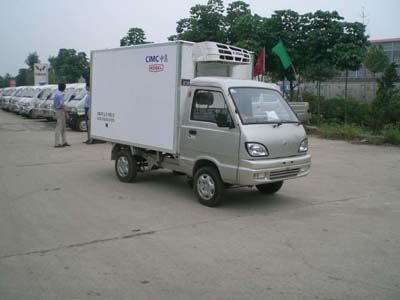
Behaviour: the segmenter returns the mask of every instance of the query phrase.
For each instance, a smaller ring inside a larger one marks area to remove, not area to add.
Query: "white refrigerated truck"
[[[134,180],[139,172],[165,168],[187,175],[200,202],[205,205],[215,206],[221,203],[225,189],[233,185],[254,186],[262,193],[276,193],[281,187],[284,180],[297,178],[309,174],[311,160],[308,150],[307,138],[303,127],[275,85],[252,81],[252,54],[246,50],[223,44],[211,42],[193,43],[181,41],[143,45],[95,51],[91,53],[91,92],[92,100],[90,133],[92,138],[113,142],[111,158],[115,160],[115,171],[120,180],[126,182]]]

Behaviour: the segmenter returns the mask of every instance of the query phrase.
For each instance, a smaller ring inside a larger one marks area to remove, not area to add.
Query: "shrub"
[[[393,125],[387,125],[382,132],[383,138],[384,138],[384,142],[396,145],[400,145],[400,127],[397,127]]]
[[[331,98],[324,100],[321,104],[321,112],[324,120],[341,124],[345,123],[345,119],[346,111],[347,109],[347,123],[353,124],[364,125],[367,123],[367,118],[369,111],[368,104],[359,102],[354,100],[342,98]]]

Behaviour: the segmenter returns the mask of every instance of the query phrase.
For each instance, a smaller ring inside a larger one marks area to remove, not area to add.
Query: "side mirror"
[[[216,123],[218,127],[226,128],[234,128],[233,122],[232,121],[230,117],[229,119],[229,114],[226,112],[220,112],[216,114]]]

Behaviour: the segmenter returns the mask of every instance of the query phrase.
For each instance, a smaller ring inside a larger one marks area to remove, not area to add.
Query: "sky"
[[[179,19],[189,17],[190,8],[197,4],[206,4],[208,0],[151,0],[145,1],[129,0],[0,0],[0,75],[7,73],[14,75],[18,74],[18,69],[27,67],[24,62],[29,53],[36,51],[39,55],[41,61],[46,63],[49,56],[56,56],[60,48],[73,48],[79,51],[85,51],[89,56],[90,50],[119,47],[119,41],[131,27],[139,27],[144,30],[148,41],[157,42],[167,41],[167,37],[176,33],[176,23]],[[365,16],[364,22],[367,26],[367,33],[371,39],[394,38],[400,38],[400,0],[319,0],[309,0],[305,1],[289,0],[270,1],[266,0],[246,0],[252,12],[264,17],[270,17],[274,10],[291,9],[300,13],[313,12],[317,10],[336,10],[348,21],[355,21],[362,22],[363,7]],[[225,7],[233,1],[224,1]]]

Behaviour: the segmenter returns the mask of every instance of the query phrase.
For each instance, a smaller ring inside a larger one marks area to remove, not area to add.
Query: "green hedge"
[[[321,96],[320,105],[320,121],[325,122],[341,124],[345,123],[346,108],[347,110],[347,123],[352,124],[356,124],[362,126],[367,126],[370,121],[370,104],[366,103],[359,102],[351,99],[347,99],[338,97],[326,99]],[[317,117],[314,121],[318,121],[318,101],[318,97],[313,95],[306,95],[304,100],[309,102],[312,115]]]

